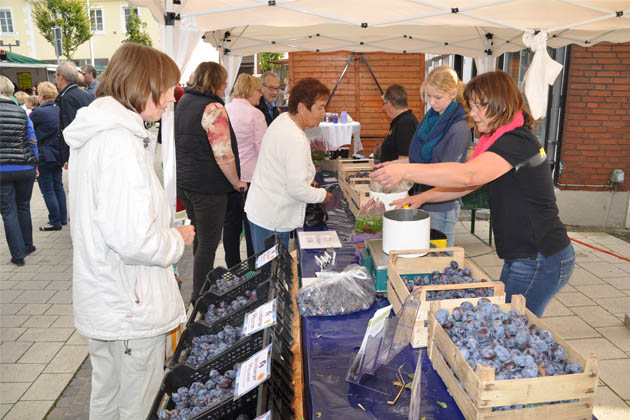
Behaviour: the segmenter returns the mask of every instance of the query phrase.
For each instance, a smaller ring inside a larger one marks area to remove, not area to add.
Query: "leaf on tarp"
[[[407,389],[412,389],[413,383],[414,382],[410,382],[406,384],[405,387]]]
[[[322,413],[318,411],[317,413],[316,411],[316,416],[317,418],[321,418],[322,417]]]
[[[322,335],[321,334],[317,334],[316,333],[315,338],[321,338]]]
[[[397,381],[393,381],[393,385],[395,386],[402,387],[404,386],[401,382]]]
[[[447,404],[441,401],[437,401],[435,402],[443,408],[447,408]]]
[[[426,417],[424,416],[419,420],[426,420]]]
[[[315,375],[319,377],[323,377],[324,375],[320,373],[315,373]]]
[[[413,380],[415,375],[416,374],[407,374],[408,377]]]

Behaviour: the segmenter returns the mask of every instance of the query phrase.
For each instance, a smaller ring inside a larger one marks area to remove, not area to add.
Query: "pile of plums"
[[[222,300],[216,304],[211,304],[209,305],[204,318],[206,324],[211,324],[236,311],[249,303],[254,301],[257,299],[256,290],[247,290],[241,295],[234,299],[229,304]]]
[[[242,332],[240,328],[236,328],[228,325],[222,330],[215,334],[197,336],[192,339],[192,345],[189,353],[185,362],[195,365],[199,365],[211,359],[232,346],[240,340]]]

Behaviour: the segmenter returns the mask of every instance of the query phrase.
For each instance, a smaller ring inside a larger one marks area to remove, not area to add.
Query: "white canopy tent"
[[[476,58],[479,68],[490,69],[495,58],[506,52],[519,50],[529,47],[545,55],[545,44],[554,48],[575,44],[587,47],[605,41],[617,43],[630,41],[630,0],[468,0],[464,1],[410,0],[130,0],[132,4],[149,8],[162,29],[162,48],[182,67],[202,36],[219,50],[223,63],[232,69],[231,80],[235,77],[237,58],[226,58],[254,54],[262,51],[277,52],[307,51],[320,52],[346,50],[358,52],[379,51],[405,53],[459,54]],[[174,166],[171,118],[166,117],[164,140],[165,186],[174,202]],[[555,70],[544,65],[551,64],[547,56],[535,61],[542,63],[528,79],[548,81]]]

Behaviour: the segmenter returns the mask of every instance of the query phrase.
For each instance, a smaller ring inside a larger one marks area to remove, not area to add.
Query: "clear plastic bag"
[[[341,272],[322,272],[317,282],[307,287],[300,289],[296,295],[299,313],[303,316],[329,316],[352,313],[367,309],[371,306],[374,301],[376,292],[374,281],[365,267],[352,263]]]
[[[372,179],[370,182],[370,190],[374,192],[381,193],[391,194],[392,193],[399,193],[408,191],[412,187],[414,183],[410,181],[402,180],[397,184],[389,188],[384,188],[382,185]]]

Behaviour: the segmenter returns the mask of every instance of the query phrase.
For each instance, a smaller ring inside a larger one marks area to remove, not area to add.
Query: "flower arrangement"
[[[310,142],[312,160],[316,162],[324,160],[328,155],[325,142],[321,139],[315,139]]]
[[[383,215],[386,210],[385,205],[379,200],[375,199],[371,199],[360,208],[355,221],[355,232],[363,234],[372,234],[381,232],[383,225]]]

